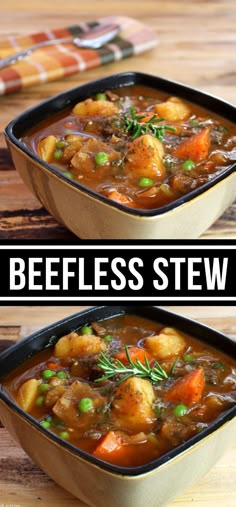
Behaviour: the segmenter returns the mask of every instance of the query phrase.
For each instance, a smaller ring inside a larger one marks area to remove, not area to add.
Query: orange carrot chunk
[[[121,204],[124,204],[128,206],[132,206],[133,205],[132,201],[131,201],[123,194],[114,189],[114,190],[109,193],[108,197],[113,200]]]
[[[137,121],[139,121],[139,123],[145,123],[149,121],[150,121],[151,118],[153,118],[153,116],[157,113],[149,111],[145,111],[143,112],[138,112],[137,115],[140,116],[145,116]]]
[[[165,394],[165,401],[176,403],[182,403],[188,405],[192,403],[198,403],[201,399],[205,384],[204,375],[202,368],[200,368],[193,371],[181,378],[176,381]]]
[[[130,356],[132,361],[139,360],[143,365],[145,362],[145,356],[149,361],[151,358],[150,354],[143,349],[138,347],[129,347],[128,350]],[[128,364],[128,361],[127,356],[125,350],[123,350],[113,356],[115,357],[113,358],[119,359],[124,365]]]
[[[124,446],[121,441],[121,438],[118,432],[112,431],[111,431],[107,433],[107,434],[98,445],[93,453],[94,456],[103,460],[107,461],[111,461],[114,459],[118,458],[123,454],[124,450]]]
[[[61,367],[57,364],[59,363],[53,362],[48,362],[47,364],[47,368],[52,369],[50,370],[58,369]]]
[[[178,145],[174,151],[175,156],[181,159],[190,159],[196,162],[206,159],[208,155],[210,146],[210,132],[207,127],[198,133],[184,140]]]

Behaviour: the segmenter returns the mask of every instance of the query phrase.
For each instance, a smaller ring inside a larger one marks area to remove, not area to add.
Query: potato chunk
[[[145,346],[150,353],[154,355],[158,359],[166,359],[172,356],[180,355],[184,350],[186,346],[185,340],[182,335],[173,328],[166,327],[161,330],[160,335],[149,336],[151,337],[146,338],[145,342]]]
[[[135,433],[142,431],[149,431],[155,422],[155,415],[152,408],[155,397],[153,387],[149,381],[138,377],[131,377],[123,382],[116,388],[111,408],[111,416],[117,426],[131,431]]]
[[[84,138],[82,136],[74,135],[69,135],[66,137],[66,141],[70,144],[64,148],[61,161],[62,160],[64,162],[69,162],[76,153],[81,148],[82,144]]]
[[[100,140],[91,138],[87,138],[83,143],[78,149],[71,160],[71,164],[75,169],[84,173],[89,173],[94,170],[98,170],[98,167],[101,168],[101,166],[96,166],[95,157],[98,152],[105,152],[108,158],[106,164],[110,163],[114,160],[120,159],[120,153],[114,150],[108,145]]]
[[[166,172],[165,168],[162,162],[164,154],[164,150],[163,145],[158,139],[148,134],[146,134],[139,137],[132,141],[129,147],[126,158],[125,167],[126,172],[130,172],[132,176],[136,176],[138,178],[143,177],[147,177],[155,179],[164,179]]]
[[[44,161],[49,162],[51,161],[56,147],[57,139],[54,135],[50,135],[45,138],[39,141],[38,146],[38,153],[39,155]]]
[[[101,352],[106,350],[106,344],[103,339],[95,335],[78,335],[75,331],[59,339],[55,346],[55,357],[71,357],[92,355],[97,354]]]
[[[116,114],[118,111],[118,107],[112,102],[105,100],[93,100],[89,98],[85,100],[76,104],[77,105],[73,108],[73,112],[75,115],[84,116],[108,116]]]
[[[171,121],[180,121],[188,118],[189,117],[191,112],[187,104],[186,104],[180,99],[176,97],[170,97],[166,102],[160,103],[155,105],[154,108],[155,112],[161,117],[162,117],[166,120]]]
[[[67,387],[64,385],[59,385],[54,387],[49,391],[48,391],[45,397],[45,405],[47,408],[51,408],[64,393],[66,391]]]
[[[68,426],[75,429],[80,429],[84,432],[84,428],[96,423],[99,416],[98,413],[99,408],[102,412],[102,407],[105,407],[106,403],[106,399],[93,389],[86,383],[78,381],[74,381],[66,390],[57,401],[52,409],[55,415],[60,419]],[[82,398],[90,398],[93,402],[92,408],[86,412],[80,412],[78,405]]]
[[[35,379],[31,379],[22,384],[18,392],[18,398],[17,400],[22,409],[29,413],[31,409],[32,409],[38,395],[38,387],[40,383],[40,380]]]

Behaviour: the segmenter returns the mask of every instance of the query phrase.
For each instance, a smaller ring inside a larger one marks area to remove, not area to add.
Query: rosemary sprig
[[[141,135],[148,134],[152,134],[162,142],[164,136],[165,130],[174,131],[175,133],[176,129],[175,128],[167,125],[156,125],[165,119],[163,118],[159,118],[155,113],[147,122],[140,122],[146,115],[137,115],[132,105],[129,110],[130,115],[124,114],[124,118],[125,128],[126,132],[132,132],[132,138],[135,139]]]
[[[151,367],[146,356],[144,360],[144,364],[137,360],[133,361],[130,356],[129,351],[127,346],[125,346],[126,357],[128,361],[128,365],[123,364],[119,359],[111,359],[102,352],[96,365],[104,371],[104,375],[96,380],[96,382],[106,380],[117,375],[124,375],[118,382],[118,384],[129,378],[133,376],[137,376],[141,378],[149,379],[153,383],[157,383],[163,380],[168,378],[168,375],[158,362],[156,360],[153,367]]]
[[[173,376],[174,372],[176,366],[179,361],[179,359],[181,358],[177,357],[174,362],[171,368],[170,372],[170,376]]]

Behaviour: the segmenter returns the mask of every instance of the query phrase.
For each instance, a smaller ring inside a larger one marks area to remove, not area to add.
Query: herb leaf
[[[137,360],[133,361],[130,356],[129,351],[127,346],[125,346],[126,357],[128,361],[128,365],[123,364],[120,360],[116,359],[111,359],[102,352],[98,359],[97,366],[104,371],[104,375],[94,381],[99,382],[108,379],[117,375],[124,375],[118,383],[118,384],[131,377],[136,376],[150,380],[153,383],[157,383],[168,378],[168,376],[165,371],[157,361],[154,362],[154,366],[152,368],[146,356],[144,364]]]
[[[154,113],[152,117],[148,121],[144,122],[140,122],[146,115],[140,115],[136,114],[135,110],[132,105],[129,110],[130,115],[124,114],[124,123],[126,132],[132,132],[132,138],[135,139],[141,135],[152,134],[162,142],[164,136],[165,130],[173,131],[174,132],[176,131],[175,127],[170,126],[161,124],[162,125],[156,125],[164,120],[164,118],[160,118]]]
[[[175,368],[180,358],[178,357],[177,357],[174,362],[172,366],[170,371],[170,375],[173,376]]]

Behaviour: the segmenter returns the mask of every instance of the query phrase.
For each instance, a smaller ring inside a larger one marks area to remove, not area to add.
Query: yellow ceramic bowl
[[[180,84],[157,77],[140,73],[128,72],[95,81],[68,91],[50,99],[25,112],[9,124],[5,132],[7,142],[16,168],[27,185],[47,210],[61,223],[82,239],[185,239],[196,238],[208,228],[223,212],[233,201],[236,195],[236,164],[234,163],[211,181],[173,202],[158,209],[148,210],[141,210],[125,207],[67,178],[57,170],[29,151],[21,140],[26,131],[43,120],[104,89],[111,89],[135,84],[139,84],[182,97],[192,102],[200,105],[230,120],[235,122],[235,107],[221,100]]]
[[[1,385],[0,390],[0,416],[3,423],[12,435],[35,462],[61,486],[92,507],[142,507],[146,505],[152,507],[163,506],[206,473],[209,469],[222,454],[235,437],[236,423],[236,406],[226,411],[207,428],[166,454],[152,462],[142,466],[131,468],[119,467],[106,463],[62,440],[42,427],[40,423],[17,406]],[[174,326],[206,342],[236,358],[236,344],[224,335],[199,323],[155,307],[110,306],[92,308],[56,323],[34,334],[18,343],[0,356],[0,369],[2,379],[26,359],[49,345],[51,337],[59,337],[89,322],[103,319],[123,313],[135,313],[167,325]]]

